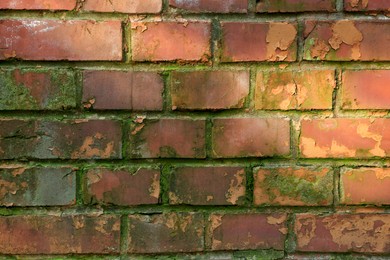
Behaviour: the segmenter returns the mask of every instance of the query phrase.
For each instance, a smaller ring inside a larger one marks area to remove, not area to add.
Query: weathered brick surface
[[[221,61],[226,62],[253,61],[296,61],[296,56],[297,44],[296,40],[297,32],[297,26],[295,23],[279,22],[255,23],[251,22],[221,22],[222,32],[222,52]]]
[[[246,181],[245,170],[240,167],[184,167],[173,170],[170,182],[169,200],[170,204],[210,205],[234,205],[241,204],[245,201]]]
[[[0,42],[0,60],[12,58],[27,60],[84,60],[88,61],[93,60],[106,60],[117,61],[122,59],[122,31],[120,21],[105,21],[99,22],[88,20],[66,20],[66,21],[42,19],[40,20],[24,19],[22,20],[0,20],[0,35],[2,35]]]
[[[280,118],[279,119],[275,118],[231,118],[227,119],[217,119],[213,120],[212,137],[212,157],[254,157],[277,156],[285,156],[290,154],[290,126],[288,120]]]
[[[207,61],[211,55],[210,50],[210,44],[211,30],[210,23],[206,22],[197,22],[188,21],[184,22],[136,22],[132,23],[132,59],[135,61],[173,61],[177,60],[194,61]]]
[[[202,251],[204,247],[204,230],[204,223],[202,214],[198,213],[177,213],[173,212],[171,213],[148,215],[129,215],[129,226],[130,224],[128,239],[129,243],[128,253],[154,253],[177,252],[193,252]]]
[[[271,0],[262,0],[257,2],[256,11],[259,12],[267,12],[272,13],[283,12],[297,12],[318,11],[323,11],[332,12],[336,11],[336,0],[277,0],[279,1]]]
[[[297,215],[295,223],[295,233],[297,237],[297,251],[303,251],[326,252],[353,252],[376,253],[389,253],[390,249],[390,214],[337,214],[321,216],[306,213]]]
[[[89,11],[100,12],[114,12],[134,14],[139,13],[159,13],[162,8],[162,0],[113,0],[109,1],[103,0],[85,0],[83,4],[83,10]]]
[[[258,168],[254,173],[254,205],[260,205],[264,204],[275,205],[298,206],[310,206],[331,205],[333,201],[333,171],[329,168],[290,167],[288,168]]]
[[[74,73],[67,70],[34,70],[17,69],[13,70],[0,70],[0,110],[59,110],[72,108],[76,108],[76,85]]]
[[[390,109],[390,94],[388,86],[390,79],[390,70],[355,70],[357,71],[348,70],[343,72],[342,79],[342,108],[350,110],[361,109]]]
[[[308,70],[306,71],[301,70],[297,71],[271,71],[269,72],[261,71],[257,73],[255,100],[255,109],[276,110],[290,110],[294,109],[299,110],[322,109],[332,109],[333,92],[336,85],[335,76],[335,72],[332,70]]]
[[[22,9],[31,10],[71,10],[75,8],[76,6],[76,0],[60,0],[62,1],[54,0],[32,0],[34,1],[28,0],[2,0],[0,3],[0,9],[7,9],[24,10]]]
[[[0,159],[15,159],[26,158],[49,159],[59,158],[60,159],[98,159],[121,158],[121,128],[118,122],[107,120],[96,120],[62,121],[64,122],[43,120],[36,121],[28,120],[0,120]]]
[[[52,206],[73,205],[76,201],[76,177],[75,170],[68,168],[53,168],[47,167],[31,168],[16,167],[10,168],[0,168],[0,206]],[[57,196],[60,192],[61,196]]]
[[[390,12],[390,2],[386,0],[344,0],[344,9],[347,11],[369,11],[373,12],[377,11]]]
[[[390,120],[386,119],[340,118],[338,119],[321,119],[305,120],[301,121],[302,127],[300,138],[300,149],[303,157],[312,158],[359,158],[382,157],[388,157],[390,153]]]
[[[85,254],[102,254],[119,253],[120,224],[120,220],[118,216],[110,215],[94,216],[77,215],[73,216],[4,216],[0,217],[0,254],[70,254],[74,253]]]
[[[83,73],[83,106],[88,109],[91,108],[101,110],[117,110],[119,109],[144,111],[142,110],[157,111],[162,110],[163,102],[162,96],[164,87],[162,78],[157,73],[149,72],[135,72],[113,71],[87,71]]]
[[[212,214],[209,219],[209,226],[208,230],[211,250],[246,250],[250,249],[254,250],[263,249],[283,249],[287,231],[286,223],[287,215],[285,214]]]
[[[222,13],[246,13],[248,6],[248,0],[227,0],[223,1],[205,0],[200,0],[196,1],[190,0],[169,0],[169,3],[172,7],[185,10],[189,12],[199,13],[203,12]]]
[[[390,51],[388,47],[390,28],[390,23],[385,21],[370,21],[348,20],[340,20],[336,21],[306,21],[304,35],[305,39],[304,50],[304,58],[307,60],[318,60],[349,61],[358,60],[365,61],[386,61],[390,60]]]
[[[83,200],[87,203],[94,203],[116,205],[132,205],[157,204],[160,193],[160,173],[158,170],[144,169],[140,169],[132,171],[126,170],[110,170],[106,168],[96,168],[88,171],[86,175],[86,182],[87,190]]]
[[[172,109],[194,110],[215,109],[243,108],[245,100],[249,93],[249,71],[199,71],[195,72],[176,72],[172,73],[171,83]]]
[[[205,158],[205,120],[177,119],[141,119],[142,122],[136,121],[131,125],[130,130],[129,137],[131,144],[129,150],[130,156],[134,158]]]
[[[390,204],[390,168],[369,168],[363,167],[355,169],[349,168],[344,168],[341,175],[340,186],[341,184],[341,202],[345,204],[355,205],[364,204],[368,204],[385,205]]]

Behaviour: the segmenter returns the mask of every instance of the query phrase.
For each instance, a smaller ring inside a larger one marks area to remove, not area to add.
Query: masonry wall
[[[133,0],[0,0],[0,259],[26,258],[161,259],[383,259],[390,258],[390,63],[390,2],[386,0]]]

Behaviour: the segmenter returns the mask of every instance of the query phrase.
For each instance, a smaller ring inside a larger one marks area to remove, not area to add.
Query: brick
[[[331,205],[333,201],[333,172],[330,168],[322,167],[289,167],[287,168],[259,168],[255,170],[254,177],[254,205],[260,205],[265,204],[272,205],[295,206],[316,206]]]
[[[54,0],[33,0],[35,1],[27,0],[2,0],[0,3],[0,9],[26,10],[71,10],[75,8],[76,6],[76,0],[60,0],[62,1]]]
[[[192,21],[183,23],[175,22],[136,22],[132,23],[132,34],[131,38],[132,52],[132,60],[137,61],[174,61],[178,60],[189,61],[207,61],[211,55],[210,50],[211,27],[209,22],[196,22]]]
[[[121,126],[118,122],[107,120],[78,120],[56,121],[40,120],[36,121],[28,120],[0,120],[0,159],[20,159],[25,158],[48,159],[108,159],[121,158]]]
[[[308,158],[357,158],[388,157],[390,154],[390,119],[369,119],[357,118],[353,119],[347,118],[339,118],[337,119],[322,119],[306,120],[302,121],[302,128],[300,138],[300,147],[302,156]]]
[[[34,168],[15,167],[9,168],[0,167],[0,206],[57,206],[74,205],[76,201],[76,178],[75,171],[70,168],[44,168],[40,167]]]
[[[198,213],[173,213],[146,215],[133,215],[129,216],[130,227],[128,240],[129,244],[128,253],[157,253],[190,252],[195,252],[202,251],[204,246],[203,235],[204,231],[204,223],[202,214]]]
[[[142,168],[135,171],[123,170],[110,170],[106,168],[96,168],[88,171],[86,175],[87,188],[84,199],[87,203],[91,202],[95,202],[99,204],[127,206],[150,204],[157,204],[160,193],[160,173],[158,170],[146,169]]]
[[[198,13],[206,12],[215,13],[246,13],[248,6],[248,0],[227,0],[223,1],[205,0],[196,1],[190,0],[169,0],[169,5],[172,7],[185,10],[189,12]]]
[[[246,180],[244,168],[238,167],[182,167],[174,170],[170,180],[169,203],[174,204],[205,205],[242,205],[245,200]]]
[[[327,215],[297,214],[295,224],[295,233],[297,237],[297,251],[334,252],[353,252],[376,253],[390,253],[390,214],[339,214]]]
[[[159,74],[152,72],[135,72],[113,71],[85,71],[83,74],[83,103],[85,108],[91,108],[99,110],[115,110],[122,109],[126,110],[151,111],[161,111],[163,106],[163,101],[162,96],[164,88],[163,81]]]
[[[76,107],[76,85],[74,75],[72,72],[65,70],[58,69],[54,70],[40,70],[34,71],[23,69],[16,69],[14,70],[0,70],[0,110],[56,110],[67,109]]]
[[[39,20],[26,19],[22,20],[0,20],[0,35],[2,35],[0,42],[0,60],[5,60],[11,58],[26,60],[48,60],[46,61],[67,60],[74,61],[113,60],[118,61],[122,59],[122,30],[120,21],[102,21],[102,22],[83,20],[53,20],[41,19]]]
[[[277,0],[279,1],[271,0],[263,0],[261,1],[257,1],[256,10],[258,12],[262,12],[275,13],[280,12],[284,13],[287,12],[291,13],[298,12],[311,12],[315,11],[317,12],[321,11],[328,12],[336,12],[336,0]]]
[[[141,13],[157,13],[161,12],[162,8],[162,0],[114,0],[110,1],[102,0],[85,0],[82,7],[83,10],[97,12],[114,12],[134,14]]]
[[[387,0],[344,0],[344,9],[347,11],[361,11],[380,12],[390,12],[390,2]]]
[[[251,213],[247,214],[212,214],[209,218],[209,228],[208,228],[211,250],[247,250],[272,249],[283,250],[287,231],[286,223],[287,215],[285,214],[262,214]]]
[[[304,60],[320,60],[343,61],[350,61],[354,60],[365,61],[386,61],[390,60],[390,51],[388,47],[390,28],[390,22],[374,21],[341,20],[337,21],[306,21],[304,35],[305,39],[304,48]]]
[[[226,62],[253,61],[296,61],[297,43],[296,37],[297,35],[297,27],[296,23],[279,22],[265,23],[235,22],[222,22],[222,52],[221,61]]]
[[[120,217],[111,215],[103,215],[98,217],[94,216],[76,215],[72,216],[4,216],[0,217],[0,254],[68,254],[75,253],[90,254],[88,253],[102,254],[119,253],[120,241]]]
[[[249,71],[196,71],[194,72],[173,72],[171,78],[172,109],[186,110],[184,109],[193,110],[218,109],[241,108],[243,107],[245,100],[249,93]]]
[[[205,158],[205,120],[177,119],[167,119],[146,119],[141,122],[137,122],[131,125],[130,130],[129,137],[131,144],[129,148],[129,153],[132,158]]]
[[[255,95],[255,109],[274,110],[291,110],[332,109],[332,101],[333,91],[336,86],[335,75],[334,70],[299,70],[295,71],[259,71],[257,75]]]
[[[390,82],[390,70],[360,70],[358,71],[344,71],[342,75],[342,108],[345,109],[390,109],[390,94],[388,86],[388,82]]]
[[[217,119],[213,120],[212,137],[212,156],[220,158],[225,157],[254,157],[277,156],[285,156],[290,154],[290,131],[289,120],[278,118],[229,118],[227,119]]]
[[[390,168],[371,168],[363,167],[358,169],[347,168],[343,168],[341,176],[340,187],[341,185],[341,201],[343,204],[354,205],[365,204],[386,205],[390,204]]]

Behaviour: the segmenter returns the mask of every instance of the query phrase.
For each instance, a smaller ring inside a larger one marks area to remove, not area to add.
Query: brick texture
[[[384,0],[367,0],[363,1],[359,0],[358,1],[354,0],[344,0],[344,7],[346,11],[363,11],[378,12],[376,11],[383,12],[390,12],[390,4],[388,1]]]
[[[203,0],[196,1],[186,0],[169,0],[170,6],[190,12],[199,13],[203,12],[220,13],[246,13],[248,6],[248,0],[227,0],[223,1]]]
[[[86,0],[83,4],[83,10],[87,11],[100,12],[114,12],[134,14],[141,13],[141,14],[146,13],[159,13],[162,8],[162,0],[115,0],[111,1],[99,0]]]
[[[298,12],[317,11],[321,11],[332,12],[336,11],[336,0],[282,0],[278,1],[270,0],[262,0],[257,2],[256,11],[259,12],[265,12],[274,13],[283,12],[281,13],[288,12]]]
[[[75,8],[76,6],[76,0],[64,0],[60,1],[54,0],[32,0],[34,1],[28,0],[3,0],[0,4],[0,9],[4,9],[25,10],[71,10]]]

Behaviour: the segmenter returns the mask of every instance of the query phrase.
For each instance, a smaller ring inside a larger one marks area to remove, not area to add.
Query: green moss
[[[157,156],[164,158],[174,158],[178,157],[178,155],[175,149],[169,146],[163,146],[159,148],[159,155]]]
[[[58,72],[51,72],[51,83],[54,87],[55,85],[56,93],[53,94],[51,99],[49,100],[46,109],[57,109],[72,108],[76,107],[76,85],[75,76],[72,72],[64,71],[60,71]]]
[[[240,251],[234,252],[234,259],[245,260],[270,260],[283,259],[284,257],[284,253],[283,251],[271,250],[260,250],[258,251]]]

